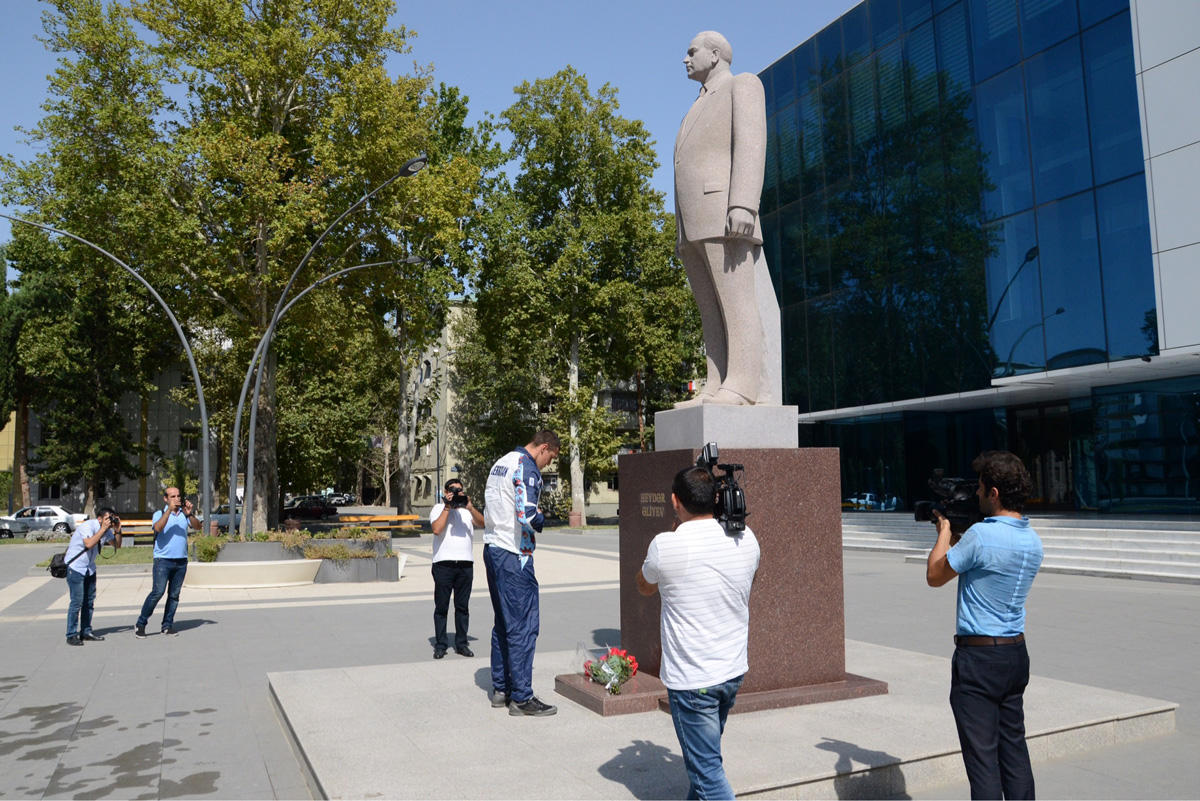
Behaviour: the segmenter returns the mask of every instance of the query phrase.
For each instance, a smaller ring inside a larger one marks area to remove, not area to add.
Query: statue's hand
[[[729,210],[727,217],[727,235],[734,237],[751,237],[754,232],[755,214],[749,210],[741,207],[734,207]]]

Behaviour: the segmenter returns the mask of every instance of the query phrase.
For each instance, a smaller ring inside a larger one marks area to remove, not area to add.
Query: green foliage
[[[376,558],[376,553],[373,549],[351,548],[341,542],[307,545],[303,551],[305,559],[328,559],[339,560],[369,558]]]
[[[198,536],[193,540],[193,544],[196,558],[199,562],[212,562],[216,561],[218,554],[229,538],[222,536],[215,537],[209,536]]]
[[[0,471],[0,508],[7,508],[9,494],[13,488],[13,471]]]
[[[559,486],[543,493],[539,500],[539,506],[546,517],[565,521],[571,509],[571,494],[565,482],[560,482]]]
[[[426,263],[364,269],[310,294],[285,317],[266,363],[258,424],[257,508],[274,510],[278,467],[291,484],[323,483],[340,465],[361,459],[365,431],[386,421],[378,412],[397,391],[391,380],[411,365],[440,329],[448,296],[462,290],[463,236],[474,209],[475,195],[487,149],[465,125],[466,99],[444,86],[435,90],[428,74],[391,78],[383,65],[387,54],[405,52],[408,31],[388,28],[393,0],[112,0],[55,0],[46,20],[48,43],[63,59],[51,80],[46,116],[28,135],[43,151],[31,163],[0,162],[0,194],[49,222],[98,242],[136,267],[163,294],[189,331],[200,361],[213,433],[228,445],[242,372],[287,280],[320,231],[415,154],[428,153],[430,165],[416,177],[397,181],[333,230],[298,279],[293,294],[318,277],[351,264],[421,257]],[[121,357],[106,364],[142,391],[181,357],[160,312],[143,290],[93,252],[70,242],[59,260],[74,278],[75,307],[119,310],[108,325]],[[187,387],[173,393],[180,403],[197,403]],[[0,401],[8,392],[9,379],[0,374]],[[71,352],[72,370],[86,366]],[[64,412],[82,418],[77,403]]]
[[[616,90],[606,84],[593,94],[584,77],[568,66],[553,76],[516,87],[517,101],[500,116],[513,142],[506,155],[516,163],[512,181],[499,177],[486,187],[485,213],[480,222],[480,266],[475,282],[477,292],[476,321],[466,322],[456,336],[456,392],[471,407],[460,414],[459,434],[472,481],[502,452],[527,441],[536,424],[551,423],[565,440],[560,464],[569,467],[577,507],[582,504],[583,484],[609,474],[619,441],[613,416],[596,404],[597,392],[636,377],[644,400],[652,383],[657,389],[690,376],[699,343],[698,322],[680,263],[673,257],[674,225],[649,181],[658,162],[643,123],[619,116]]]

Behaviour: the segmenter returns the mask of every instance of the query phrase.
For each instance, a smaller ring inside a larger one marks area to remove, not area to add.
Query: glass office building
[[[903,509],[929,494],[925,483],[935,469],[962,476],[980,449],[1005,448],[1021,455],[1035,479],[1033,509],[1200,513],[1200,333],[1174,294],[1171,320],[1161,319],[1166,294],[1178,291],[1200,301],[1197,228],[1181,231],[1183,258],[1153,228],[1153,157],[1146,103],[1166,108],[1170,91],[1200,51],[1195,11],[1117,0],[867,0],[760,73],[767,96],[768,150],[761,212],[766,250],[783,316],[785,403],[799,407],[802,444],[841,447],[843,495],[873,494]],[[1200,164],[1196,112],[1173,112],[1168,133],[1184,146],[1187,165]],[[1159,171],[1174,170],[1182,148],[1170,146]],[[1134,46],[1140,13],[1153,40]],[[1190,42],[1171,32],[1172,22],[1191,25]],[[1145,93],[1149,86],[1167,87],[1154,98]]]

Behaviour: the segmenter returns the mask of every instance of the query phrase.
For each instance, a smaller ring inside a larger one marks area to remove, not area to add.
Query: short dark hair
[[[110,514],[116,516],[117,514],[115,509],[109,506],[105,506],[99,508],[96,512],[96,519],[98,520],[106,514]]]
[[[445,482],[444,487],[444,491],[450,491],[452,485],[458,485],[459,487],[463,487],[463,484],[461,480],[457,478],[452,478]]]
[[[561,451],[560,441],[558,436],[554,431],[547,429],[543,429],[536,432],[530,444],[536,447],[545,444],[550,446],[553,451]]]
[[[990,450],[981,453],[972,463],[972,469],[976,471],[987,489],[996,488],[999,492],[999,502],[1006,511],[1023,512],[1025,503],[1032,493],[1032,483],[1029,473],[1020,459],[1010,451]]]
[[[715,503],[715,488],[712,476],[708,470],[700,467],[692,466],[679,471],[674,478],[672,485],[672,492],[684,508],[692,515],[713,514]]]

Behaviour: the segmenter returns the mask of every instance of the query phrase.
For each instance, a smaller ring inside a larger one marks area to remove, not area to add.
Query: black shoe
[[[535,696],[531,696],[527,701],[520,703],[513,701],[509,703],[508,707],[510,716],[547,716],[556,714],[557,710],[555,706],[546,704],[542,702]]]
[[[490,700],[492,708],[503,708],[508,706],[511,700],[510,696],[502,691],[493,688],[490,695]]]
[[[78,635],[73,637],[68,637],[66,641],[68,645],[73,646],[83,646],[83,641]]]
[[[81,639],[87,641],[104,641],[105,637],[100,635],[96,635],[90,632],[88,632],[81,635]]]
[[[468,647],[464,645],[455,648],[456,653],[464,657],[474,657],[474,653]]]
[[[146,634],[144,626],[136,626],[135,631],[135,637],[139,639],[145,639],[147,635]]]
[[[442,659],[446,654],[447,649],[443,647],[438,647],[434,649],[433,659]]]
[[[161,634],[167,636],[179,636],[179,632],[175,628],[171,627],[166,627],[161,630]]]

